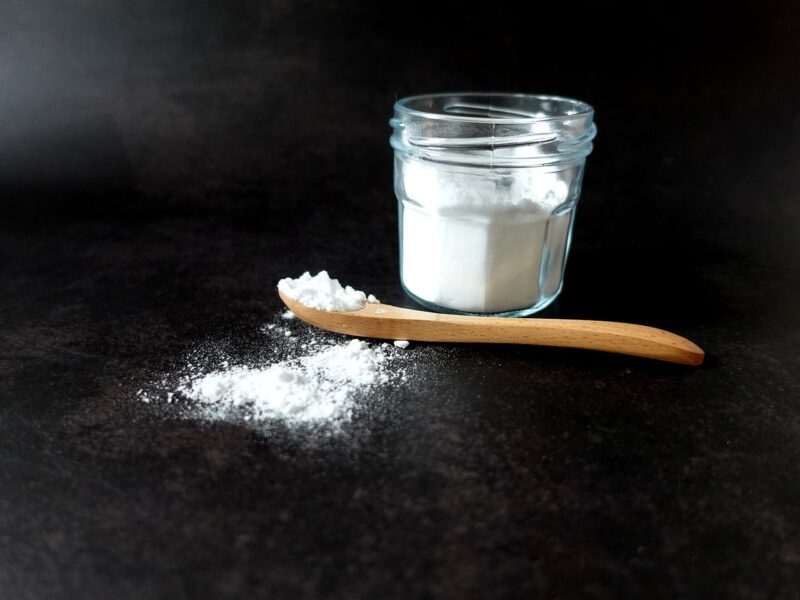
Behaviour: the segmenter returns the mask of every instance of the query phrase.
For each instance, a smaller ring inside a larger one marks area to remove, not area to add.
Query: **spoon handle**
[[[704,351],[688,339],[666,331],[652,327],[625,323],[584,320],[546,319],[517,319],[447,315],[438,315],[433,319],[408,320],[400,329],[408,329],[408,338],[423,341],[440,341],[521,344],[564,347],[603,351],[696,366],[703,362]]]
[[[523,344],[595,350],[641,357],[695,366],[703,362],[705,352],[690,340],[657,328],[625,323],[585,320],[484,317],[442,314],[404,308],[378,303],[369,303],[360,310],[345,312],[329,312],[308,307],[280,292],[281,299],[300,319],[323,329],[353,336],[383,339],[447,342]]]

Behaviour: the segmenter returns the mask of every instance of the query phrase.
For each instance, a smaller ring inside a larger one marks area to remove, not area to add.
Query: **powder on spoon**
[[[308,307],[326,311],[354,311],[362,309],[366,303],[379,303],[378,299],[372,294],[368,295],[349,286],[342,286],[338,280],[330,278],[327,271],[323,270],[313,277],[307,271],[297,279],[287,278],[281,279],[278,284],[278,290]]]

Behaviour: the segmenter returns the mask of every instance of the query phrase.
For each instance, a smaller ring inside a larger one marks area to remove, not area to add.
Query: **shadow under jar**
[[[528,316],[548,306],[560,293],[585,163],[596,132],[591,105],[575,100],[552,96],[488,93],[453,93],[407,97],[394,104],[391,144],[394,149],[394,185],[399,207],[401,282],[406,293],[419,304],[436,311],[507,316]]]

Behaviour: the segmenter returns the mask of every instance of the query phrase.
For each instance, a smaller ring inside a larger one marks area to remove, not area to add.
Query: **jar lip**
[[[394,109],[399,113],[430,119],[472,123],[498,123],[514,125],[564,120],[593,116],[594,110],[592,106],[585,102],[564,96],[521,93],[493,92],[442,92],[403,97],[395,102]],[[491,107],[491,100],[488,108],[497,112],[504,112],[511,116],[499,116],[463,115],[429,111],[412,108],[410,104],[430,99],[443,99],[448,97],[457,98],[471,97],[479,99],[486,98],[528,100],[535,102],[557,102],[571,105],[574,112],[550,115],[534,114],[527,115],[520,109],[506,109],[501,106]]]

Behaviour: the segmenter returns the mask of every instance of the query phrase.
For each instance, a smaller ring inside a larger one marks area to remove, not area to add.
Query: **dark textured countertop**
[[[1,9],[8,61],[0,63],[2,141],[0,165],[0,598],[34,598],[797,598],[800,593],[800,133],[796,68],[798,11],[787,6],[755,16],[740,6],[725,13],[647,8],[648,29],[595,28],[600,9],[585,15],[559,59],[532,70],[528,25],[501,9],[449,18],[452,9],[396,8],[397,14],[348,2],[335,6],[242,3],[229,7],[172,3],[126,8],[91,2],[54,6],[13,2]],[[587,352],[522,347],[413,344],[407,351],[415,373],[408,383],[369,397],[350,425],[330,437],[277,426],[265,432],[241,425],[185,418],[178,407],[137,401],[136,392],[180,368],[188,353],[205,344],[246,360],[268,343],[258,329],[281,309],[274,288],[278,278],[320,268],[391,303],[407,305],[397,279],[396,220],[387,121],[395,95],[450,88],[545,91],[580,97],[595,105],[600,132],[588,164],[563,295],[543,316],[622,320],[661,327],[689,337],[707,350],[707,362],[697,369]],[[490,23],[493,58],[468,42]],[[538,31],[544,46],[561,38]]]

